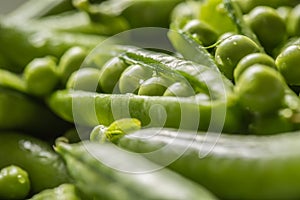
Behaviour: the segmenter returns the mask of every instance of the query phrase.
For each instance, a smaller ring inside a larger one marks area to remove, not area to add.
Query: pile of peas
[[[280,6],[259,4],[255,7],[252,1],[247,1],[248,3],[237,1],[240,5],[243,11],[242,20],[254,35],[254,39],[245,35],[235,31],[219,34],[213,27],[198,19],[189,20],[182,29],[188,32],[205,46],[210,52],[214,58],[221,73],[234,83],[235,93],[241,105],[251,112],[252,121],[249,126],[249,131],[258,134],[267,134],[292,131],[294,127],[290,125],[290,118],[287,110],[283,111],[286,103],[286,96],[291,89],[295,95],[299,95],[300,75],[299,69],[300,65],[300,4],[294,7],[285,5]]]

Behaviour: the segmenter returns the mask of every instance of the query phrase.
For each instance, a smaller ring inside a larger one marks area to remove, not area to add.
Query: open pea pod
[[[233,88],[233,84],[219,72],[213,69],[208,66],[199,64],[194,62],[182,59],[169,55],[146,50],[142,49],[132,48],[133,49],[128,49],[125,53],[120,55],[120,58],[132,64],[139,64],[144,65],[146,64],[150,66],[161,73],[167,74],[174,77],[179,77],[182,79],[186,79],[196,91],[199,87],[199,90],[206,92],[212,99],[226,99],[231,93]]]
[[[165,54],[134,47],[127,47],[109,62],[113,68],[104,67],[100,77],[101,87],[104,88],[103,75],[107,72],[114,72],[116,67],[124,71],[122,62],[130,66],[140,66],[152,71],[154,77],[147,80],[155,78],[164,78],[170,80],[179,85],[188,83],[190,88],[193,88],[193,94],[188,97],[174,96],[147,95],[140,93],[141,88],[148,81],[144,81],[139,90],[139,94],[122,94],[118,93],[112,94],[107,94],[92,92],[86,92],[73,90],[58,91],[51,95],[47,102],[54,112],[65,119],[69,121],[90,126],[94,126],[98,124],[108,125],[117,119],[124,118],[133,117],[141,120],[143,126],[162,126],[189,129],[196,129],[205,130],[210,129],[215,131],[223,129],[229,132],[235,132],[243,128],[242,118],[243,112],[239,107],[233,95],[233,87],[232,83],[218,72],[208,67]],[[201,95],[206,95],[208,98],[204,101]],[[109,73],[111,77],[118,76],[113,73]],[[154,89],[156,89],[160,84],[156,84]],[[112,78],[107,79],[109,82]],[[117,79],[116,85],[119,83]],[[96,81],[95,85],[99,84]]]
[[[182,54],[184,58],[209,67],[213,69],[218,70],[217,64],[215,63],[214,59],[210,53],[208,51],[201,43],[191,36],[191,34],[186,31],[185,31],[174,25],[173,29],[169,30],[168,36],[172,44],[177,51]]]

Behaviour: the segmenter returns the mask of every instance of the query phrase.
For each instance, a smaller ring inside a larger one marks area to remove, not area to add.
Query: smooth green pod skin
[[[27,92],[36,96],[45,96],[49,94],[58,86],[59,80],[59,76],[57,70],[56,61],[54,58],[50,57],[46,57],[42,58],[36,58],[33,60],[25,67],[23,75],[25,81],[26,87]]]
[[[177,172],[199,183],[210,190],[218,197],[222,199],[265,200],[280,200],[284,199],[295,200],[300,198],[299,184],[298,180],[300,176],[299,169],[300,165],[299,158],[299,142],[300,132],[285,133],[271,136],[243,136],[200,132],[196,136],[194,132],[166,129],[143,129],[125,136],[119,140],[118,145],[126,149],[137,152],[149,159],[159,164],[164,162],[168,157],[178,156],[174,149],[180,150],[184,150],[178,159],[171,163],[168,167]],[[157,156],[147,156],[147,152],[152,152],[159,149],[159,154],[154,154]]]
[[[244,72],[238,80],[236,84],[236,94],[241,104],[246,108],[255,113],[263,114],[275,112],[283,106],[283,102],[285,93],[285,83],[283,77],[275,70],[267,66],[259,64],[255,64],[248,68]]]
[[[35,19],[39,19],[43,17],[56,14],[74,9],[70,0],[46,0],[42,1],[36,0],[28,0],[30,1],[26,1],[18,7],[11,12],[6,15],[5,20],[9,20],[10,22],[17,23],[24,23],[24,21]]]
[[[117,94],[103,94],[78,91],[73,91],[63,90],[53,93],[47,102],[53,111],[59,116],[68,121],[93,127],[99,124],[108,125],[114,121],[121,118],[136,118],[141,121],[143,127],[148,124],[153,120],[160,120],[159,126],[172,127],[177,128],[207,130],[208,128],[216,131],[222,128],[224,132],[238,132],[246,127],[242,109],[232,99],[227,101],[196,101],[197,97],[170,97],[142,96],[130,94],[125,95]],[[161,109],[155,111],[151,110],[152,106],[154,108],[158,105]],[[212,111],[214,114],[213,122],[210,127]],[[164,110],[164,115],[159,111],[162,109]],[[160,118],[166,116],[166,120]],[[128,110],[130,116],[126,115]],[[225,117],[224,122],[221,117]],[[197,120],[200,115],[200,121]],[[191,116],[194,120],[190,120]]]
[[[68,50],[61,56],[58,66],[58,72],[60,76],[62,83],[65,84],[69,78],[71,74],[80,68],[84,60],[88,53],[86,49],[82,47],[78,46],[74,47],[73,47]]]
[[[233,79],[233,72],[236,66],[241,59],[245,56],[252,53],[259,52],[260,50],[259,46],[253,41],[249,38],[245,36],[241,35],[234,35],[225,39],[217,46],[215,54],[215,58],[219,68],[221,72],[223,72],[226,77],[231,80]]]
[[[124,71],[121,75],[120,79],[119,80],[119,88],[121,93],[124,94],[129,93],[133,93],[137,94],[139,88],[141,84],[142,83],[146,80],[152,77],[153,73],[153,71],[140,65],[132,65],[127,68]]]
[[[288,32],[290,36],[300,36],[300,13],[299,15],[300,9],[300,5],[298,5],[294,7],[289,14],[288,18],[287,19],[287,26]]]
[[[26,84],[22,76],[18,74],[12,72],[4,69],[0,69],[0,86],[6,88],[8,88],[25,93],[27,92]]]
[[[165,168],[160,170],[135,173],[120,171],[111,167],[95,157],[100,153],[108,158],[117,159],[120,167],[126,164],[132,171],[136,167],[146,167],[150,169],[157,166],[149,161],[141,157],[133,157],[125,152],[118,151],[114,145],[108,143],[102,144],[85,141],[84,142],[73,144],[58,143],[55,148],[58,153],[63,157],[69,167],[68,169],[72,177],[74,178],[76,186],[89,197],[92,199],[123,200],[138,200],[143,199],[147,200],[154,199],[172,199],[176,200],[189,199],[193,200],[202,199],[212,200],[216,198],[206,190],[199,185],[196,184]]]
[[[242,58],[238,63],[235,69],[234,70],[234,80],[237,81],[238,79],[245,70],[251,66],[255,64],[262,64],[268,66],[269,66],[272,68],[277,69],[277,67],[275,63],[275,60],[270,56],[266,54],[262,53],[252,53],[254,54],[250,54]]]
[[[169,96],[186,97],[195,95],[195,93],[191,86],[185,83],[180,82],[176,82],[168,87],[164,93],[163,96]]]
[[[113,58],[106,63],[101,70],[101,73],[99,79],[99,83],[101,88],[103,92],[107,93],[111,93],[115,90],[120,90],[117,88],[118,84],[117,85],[118,81],[119,80],[122,73],[128,66],[127,64],[122,61],[124,60],[122,60],[117,57]]]
[[[153,96],[162,96],[168,87],[171,83],[169,83],[169,82],[166,78],[158,76],[158,77],[156,76],[144,81],[140,86],[138,93],[138,95]]]
[[[43,141],[24,134],[12,132],[0,132],[0,169],[8,165],[16,165],[27,171],[30,178],[31,184],[31,192],[36,193],[48,188],[51,188],[70,181],[65,165],[61,158],[55,153],[49,144]]]
[[[217,41],[218,35],[211,27],[203,22],[199,21],[201,20],[194,19],[189,21],[184,25],[183,30],[188,32],[198,39],[204,46],[209,46],[213,44]]]
[[[275,113],[268,116],[255,116],[250,125],[249,126],[249,131],[251,134],[262,135],[269,135],[283,133],[290,132],[295,130],[295,127],[291,119],[280,115]]]
[[[247,23],[248,23],[250,27],[256,35],[260,42],[267,52],[272,52],[273,49],[287,38],[286,24],[276,11],[275,9],[265,6],[258,6],[253,9],[247,16]]]
[[[28,173],[18,166],[12,165],[5,167],[0,171],[0,199],[7,199],[11,200],[18,199],[25,199],[29,193],[30,189],[30,181],[28,175]]]
[[[282,51],[277,57],[275,61],[276,64],[280,73],[282,74],[288,84],[293,85],[300,85],[300,81],[299,79],[300,73],[298,69],[298,68],[300,64],[300,44],[296,45],[293,45],[289,46]]]
[[[89,34],[61,32],[47,29],[41,29],[40,27],[36,27],[32,25],[29,26],[26,24],[16,26],[0,21],[0,46],[6,46],[5,50],[1,48],[1,53],[6,57],[13,67],[9,70],[16,72],[22,72],[24,68],[29,62],[35,58],[42,57],[50,55],[60,58],[67,50],[74,46],[80,46],[88,48],[86,49],[91,49],[107,38],[102,36]]]
[[[67,89],[80,90],[89,91],[94,92],[99,91],[99,79],[101,75],[101,71],[98,69],[94,68],[90,68],[86,67],[87,68],[82,68],[72,73],[70,77],[67,82],[66,87]]]
[[[65,200],[83,200],[83,199],[79,193],[78,189],[72,184],[68,184],[66,183],[54,188],[44,190],[39,193],[36,194],[29,199],[27,200],[52,200],[56,199]]]
[[[43,104],[25,94],[6,88],[0,87],[0,130],[4,131],[7,130],[24,131],[29,133],[37,137],[45,139],[52,139],[63,132],[71,126],[71,125],[60,118],[51,111]]]

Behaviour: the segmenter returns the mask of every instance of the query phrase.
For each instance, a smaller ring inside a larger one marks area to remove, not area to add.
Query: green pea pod
[[[166,74],[172,78],[173,80],[188,81],[197,93],[198,90],[203,91],[207,94],[213,99],[225,99],[229,96],[232,91],[233,84],[219,72],[207,66],[198,64],[194,62],[178,58],[165,54],[141,49],[133,48],[129,48],[125,53],[118,56],[131,64],[139,64],[145,66],[152,67],[157,74]]]
[[[175,24],[171,24],[171,28],[169,32],[168,33],[168,37],[170,40],[175,49],[180,53],[187,59],[211,68],[215,70],[219,70],[212,56],[202,44],[193,37],[186,31],[185,31],[176,25]]]
[[[53,15],[66,11],[73,10],[74,8],[72,4],[71,0],[42,0],[44,1],[36,0],[30,0],[26,1],[17,8],[8,14],[5,18],[7,20],[13,23],[21,23],[27,20],[28,20],[45,17],[43,16]]]
[[[300,132],[294,132],[270,136],[244,136],[210,133],[201,133],[195,134],[194,132],[166,129],[142,129],[119,139],[118,145],[124,148],[137,152],[141,155],[159,164],[166,164],[166,161],[170,161],[168,167],[177,172],[199,183],[207,188],[222,199],[266,200],[299,199],[300,195],[299,189],[300,185],[297,177],[300,177],[299,169],[300,165],[299,159],[300,155],[299,142]],[[177,158],[172,160],[169,158]]]
[[[41,29],[40,27],[28,26],[25,22],[24,26],[20,25],[17,26],[11,25],[6,24],[8,23],[0,22],[0,45],[6,47],[5,49],[1,49],[1,53],[11,62],[14,68],[9,69],[12,71],[21,72],[26,64],[36,57],[42,57],[50,55],[57,57],[60,57],[65,51],[74,46],[80,46],[85,47],[88,49],[94,48],[99,43],[103,41],[106,37],[95,35],[91,35],[79,33],[70,33],[54,31],[46,29]]]
[[[121,20],[120,21],[114,20],[114,22],[98,22],[92,21],[87,13],[80,11],[76,10],[74,11],[66,12],[52,16],[44,17],[40,19],[34,20],[29,20],[28,25],[32,24],[35,26],[39,26],[42,28],[46,28],[54,30],[62,31],[67,32],[72,32],[93,34],[104,35],[112,35],[126,30],[129,28],[127,23]]]
[[[25,82],[20,75],[14,73],[10,71],[4,69],[0,69],[0,83],[1,87],[9,88],[22,92],[26,93],[26,84]]]
[[[0,132],[0,169],[8,165],[16,165],[27,171],[31,182],[31,192],[36,193],[48,188],[51,188],[70,181],[70,179],[66,170],[64,162],[61,159],[53,150],[49,144],[43,141],[24,134],[12,132]]]
[[[32,98],[25,94],[11,89],[0,87],[0,130],[20,130],[28,132],[40,138],[54,138],[63,131],[70,127],[70,124],[62,120],[53,113],[44,105],[40,102],[33,98]]]
[[[202,187],[190,181],[167,169],[163,169],[155,171],[146,171],[142,172],[136,171],[141,167],[146,167],[149,169],[159,167],[149,161],[141,157],[131,155],[117,150],[113,144],[99,144],[86,141],[84,142],[70,145],[65,143],[57,142],[55,149],[63,157],[67,164],[69,172],[74,179],[77,187],[88,197],[95,199],[119,200],[162,199],[172,199],[177,200],[188,199],[192,200],[201,199],[211,200],[216,198]],[[124,167],[125,171],[118,169],[112,167],[116,164],[121,168]]]
[[[238,132],[245,127],[245,123],[243,111],[239,107],[234,100],[222,101],[209,101],[197,100],[197,96],[187,97],[178,97],[142,96],[130,94],[104,94],[89,92],[66,90],[54,92],[47,102],[51,109],[59,116],[68,121],[83,125],[91,126],[93,127],[99,124],[108,125],[117,119],[126,118],[136,118],[141,121],[142,126],[160,126],[179,128],[219,131],[222,129],[225,132]]]
[[[36,194],[28,200],[51,200],[55,199],[66,200],[81,200],[83,199],[79,193],[79,192],[76,187],[72,184],[63,184],[55,188],[49,189],[44,190],[37,194]],[[87,200],[86,197],[85,200]]]
[[[178,3],[182,2],[182,0],[166,0],[162,1],[156,0],[131,0],[121,1],[115,0],[109,1],[105,1],[99,4],[89,4],[87,0],[75,0],[74,3],[75,6],[89,13],[92,20],[99,22],[108,22],[112,20],[124,20],[128,22],[130,28],[145,27],[168,27],[170,19],[170,15],[173,9]],[[149,14],[155,12],[155,15]]]

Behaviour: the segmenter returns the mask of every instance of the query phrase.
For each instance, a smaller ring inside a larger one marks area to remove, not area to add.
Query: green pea
[[[209,46],[213,44],[217,41],[218,37],[218,34],[214,31],[212,27],[211,27],[207,24],[199,20],[195,19],[190,21],[183,27],[183,30],[188,32],[191,34],[201,42],[205,46]]]
[[[294,36],[300,36],[300,4],[299,4],[293,8],[290,13],[287,20],[287,27],[289,35]]]
[[[248,37],[241,35],[232,35],[232,36],[225,39],[217,46],[215,54],[215,58],[219,68],[222,73],[228,78],[232,80],[233,78],[233,73],[234,69],[240,60],[245,56],[252,53],[259,52],[260,50],[258,45]]]
[[[262,64],[268,66],[269,66],[272,68],[277,69],[274,59],[270,56],[266,54],[262,53],[252,53],[254,54],[250,54],[242,58],[237,65],[237,66],[234,70],[234,80],[237,81],[237,80],[243,72],[246,69],[255,64]]]
[[[255,116],[254,120],[249,126],[249,130],[251,134],[262,135],[268,135],[281,133],[293,131],[294,129],[293,123],[287,118],[276,113],[271,115],[265,116],[260,116],[262,115]]]
[[[115,57],[107,62],[103,67],[101,71],[100,79],[100,85],[102,90],[107,93],[111,93],[116,89],[118,90],[119,89],[114,87],[116,87],[119,79],[124,70],[127,68],[127,64],[119,58],[117,57]]]
[[[158,77],[156,76],[149,79],[142,83],[139,89],[138,94],[139,95],[156,96],[162,96],[170,84],[165,78],[161,77]]]
[[[286,39],[287,35],[286,26],[284,21],[276,11],[276,10],[270,7],[264,6],[256,6],[248,15],[247,22],[252,30],[256,35],[260,42],[267,52],[271,52],[276,46]]]
[[[0,169],[13,164],[18,166],[25,170],[28,174],[30,181],[31,192],[36,193],[41,191],[47,188],[51,188],[63,183],[70,181],[70,178],[65,167],[64,163],[61,159],[53,150],[52,146],[44,141],[30,136],[25,134],[10,132],[0,132]],[[1,184],[0,189],[2,189]]]
[[[285,86],[284,81],[280,74],[275,70],[267,66],[260,64],[255,64],[250,67],[243,72],[239,78],[236,83],[236,92],[239,100],[242,105],[254,113],[263,114],[276,112],[282,106],[284,97]]]
[[[140,65],[132,65],[125,69],[121,76],[119,80],[119,88],[121,93],[137,93],[140,86],[144,81],[152,77],[153,72],[151,70]]]
[[[99,90],[99,80],[101,72],[99,69],[93,68],[83,68],[81,69],[80,69],[71,74],[70,78],[69,78],[67,83],[66,86],[69,89],[82,90],[86,91],[90,91],[94,92]]]
[[[57,70],[55,58],[51,57],[45,57],[43,58],[37,58],[31,61],[26,67],[24,71],[24,78],[26,86],[28,92],[34,95],[40,96],[44,96],[52,92],[58,84],[59,82],[59,76],[57,72]]]
[[[19,167],[14,165],[13,165],[3,168],[0,172],[0,199],[7,199],[11,200],[16,199],[25,199],[28,194],[29,194],[30,190],[30,182],[28,174],[26,171]]]
[[[275,61],[276,65],[277,65],[278,69],[285,79],[288,84],[293,85],[300,85],[300,72],[299,68],[300,64],[300,45],[291,45],[284,49],[278,56]]]
[[[193,89],[190,85],[188,85],[185,83],[180,82],[176,82],[168,87],[164,93],[163,96],[169,96],[186,97],[195,95],[195,93]]]
[[[75,46],[66,51],[62,56],[58,65],[58,70],[62,80],[63,84],[65,84],[70,76],[73,72],[79,69],[84,60],[87,55],[87,52],[83,47]]]

